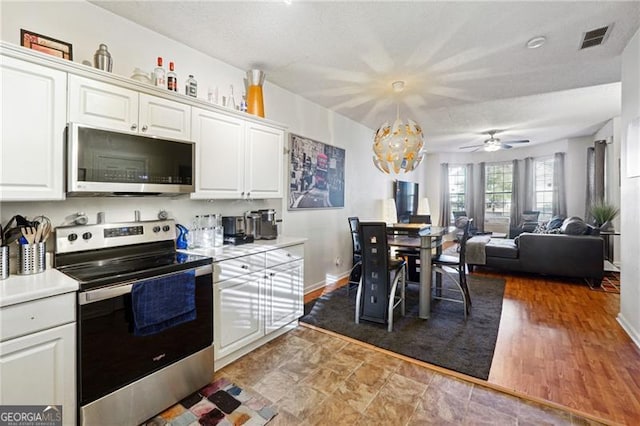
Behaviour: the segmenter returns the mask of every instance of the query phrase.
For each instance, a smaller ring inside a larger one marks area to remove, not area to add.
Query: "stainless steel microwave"
[[[195,146],[193,142],[119,132],[70,122],[67,127],[67,196],[94,196],[159,195],[170,196],[193,192],[195,177]]]

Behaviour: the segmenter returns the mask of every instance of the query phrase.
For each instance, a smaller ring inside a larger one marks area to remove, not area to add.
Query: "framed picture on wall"
[[[72,44],[33,32],[21,28],[20,33],[21,45],[28,48],[54,56],[72,61]]]
[[[345,167],[345,150],[340,148],[294,134],[289,134],[290,147],[289,156],[289,185],[288,210],[339,208],[344,208],[344,193],[345,183],[344,173]]]

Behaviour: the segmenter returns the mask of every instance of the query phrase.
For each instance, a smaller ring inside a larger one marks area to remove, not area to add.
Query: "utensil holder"
[[[19,245],[20,248],[18,254],[18,264],[17,273],[21,275],[34,274],[44,272],[46,265],[46,244],[42,242],[40,243]]]
[[[9,275],[9,246],[0,246],[0,280],[8,279]]]

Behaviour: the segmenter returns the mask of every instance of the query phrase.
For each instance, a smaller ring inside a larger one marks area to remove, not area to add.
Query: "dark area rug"
[[[355,299],[356,291],[352,290],[348,297],[346,285],[305,305],[305,314],[300,321],[413,358],[484,380],[488,379],[499,327],[505,283],[504,279],[468,276],[468,281],[472,302],[471,314],[466,321],[464,317],[463,305],[459,303],[434,300],[431,306],[431,318],[427,320],[417,318],[419,288],[417,284],[410,283],[407,288],[406,316],[402,317],[398,308],[395,312],[393,332],[387,332],[386,325],[363,321],[359,324],[355,324]],[[442,285],[451,288],[456,285],[446,276]],[[460,294],[450,293],[455,297]]]

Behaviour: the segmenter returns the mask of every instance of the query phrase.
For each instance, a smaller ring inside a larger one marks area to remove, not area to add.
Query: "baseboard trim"
[[[631,325],[621,313],[619,313],[616,318],[617,322],[620,324],[623,329],[631,339],[636,346],[640,349],[640,335]]]

